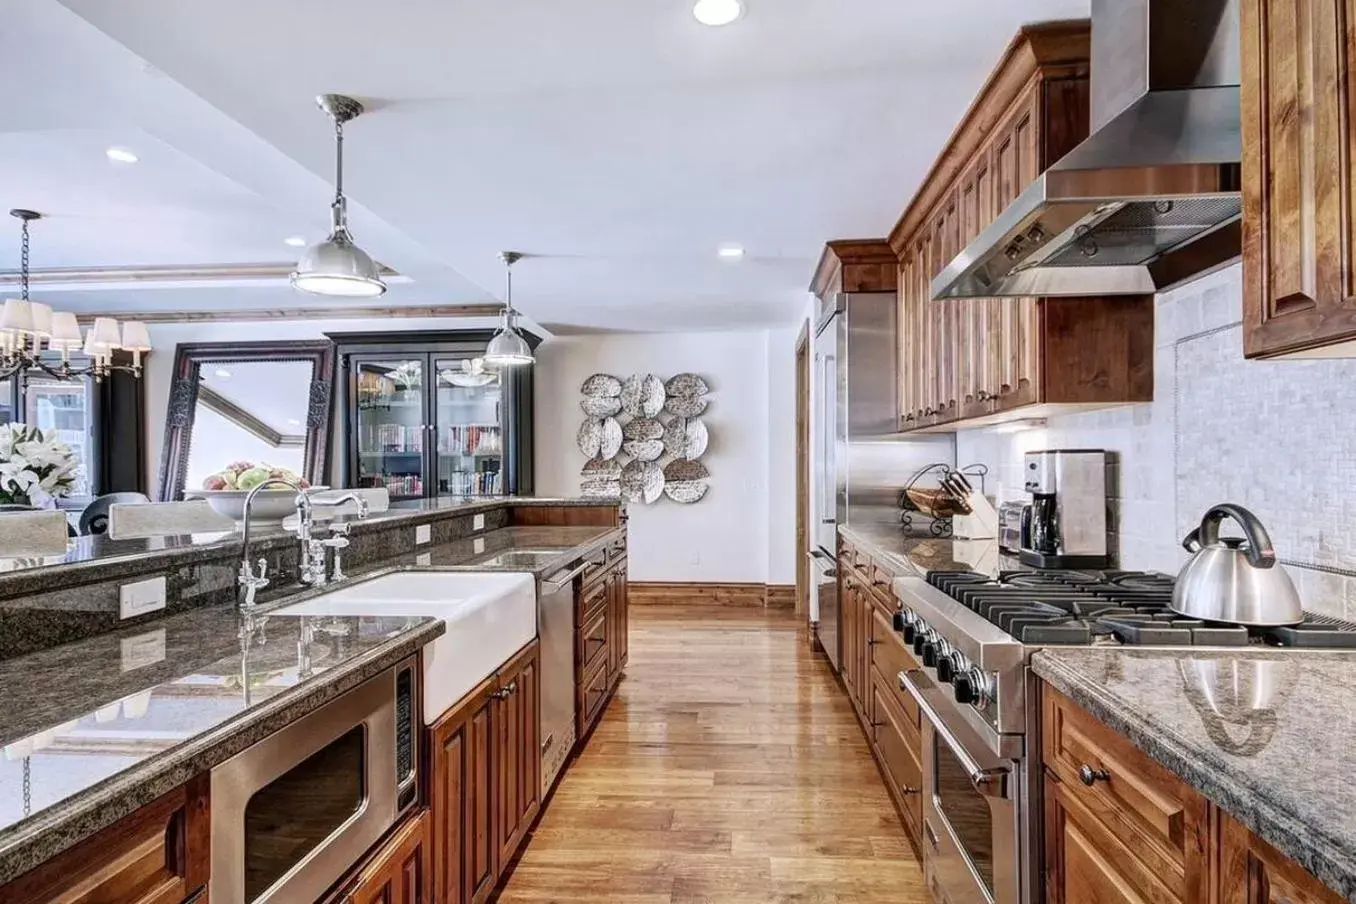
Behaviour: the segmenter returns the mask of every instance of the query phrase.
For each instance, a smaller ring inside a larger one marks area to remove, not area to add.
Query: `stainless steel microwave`
[[[418,659],[413,657],[358,686],[215,767],[211,774],[211,859],[210,900],[259,904],[317,900],[336,882],[418,801]]]

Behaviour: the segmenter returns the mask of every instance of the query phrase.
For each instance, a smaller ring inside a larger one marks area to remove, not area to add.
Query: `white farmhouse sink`
[[[424,722],[431,725],[452,705],[532,639],[538,633],[534,578],[529,574],[430,572],[400,572],[340,588],[316,598],[277,610],[279,615],[328,615],[339,616],[388,615],[430,616],[444,620],[447,631],[424,648]]]

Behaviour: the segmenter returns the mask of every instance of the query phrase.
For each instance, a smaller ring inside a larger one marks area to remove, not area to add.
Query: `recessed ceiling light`
[[[698,21],[706,26],[718,27],[731,24],[742,16],[744,9],[741,0],[697,0],[693,9],[693,14]]]
[[[215,370],[214,375],[219,378],[225,379],[229,379],[232,375],[230,371],[223,368]]]
[[[735,260],[742,259],[745,254],[745,250],[742,246],[736,245],[724,245],[719,247],[717,253],[720,258],[728,260]]]
[[[304,236],[294,235],[284,239],[285,244],[292,247],[305,247],[307,242]]]
[[[139,159],[137,155],[131,151],[124,148],[116,147],[108,147],[105,152],[108,159],[114,162],[128,164],[136,163]]]

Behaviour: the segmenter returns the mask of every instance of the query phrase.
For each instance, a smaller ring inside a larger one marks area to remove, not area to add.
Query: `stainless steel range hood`
[[[1003,296],[1063,296],[1153,293],[1233,261],[1241,251],[1239,60],[1238,0],[1092,0],[1091,136],[1047,170],[931,282],[933,299],[984,298]]]

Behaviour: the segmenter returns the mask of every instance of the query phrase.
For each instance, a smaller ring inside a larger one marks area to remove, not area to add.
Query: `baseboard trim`
[[[629,581],[627,586],[628,602],[633,605],[676,604],[702,604],[737,607],[793,609],[795,601],[795,585],[771,585],[759,583],[709,582],[645,582]]]

